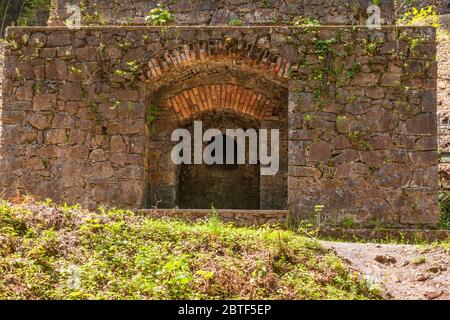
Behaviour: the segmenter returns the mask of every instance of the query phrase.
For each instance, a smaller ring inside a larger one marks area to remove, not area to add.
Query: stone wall
[[[360,27],[176,27],[165,29],[146,27],[92,27],[73,30],[62,28],[9,28],[8,33],[9,47],[6,52],[0,142],[0,182],[4,194],[29,193],[42,198],[50,197],[59,202],[82,203],[93,207],[103,204],[128,207],[148,207],[150,178],[168,159],[164,147],[164,135],[184,122],[169,101],[181,92],[220,81],[220,85],[241,85],[273,101],[285,90],[289,90],[288,104],[283,110],[288,113],[289,148],[288,193],[290,210],[298,217],[308,217],[317,205],[323,205],[322,218],[332,223],[350,219],[359,224],[436,224],[438,219],[437,190],[436,88],[435,33],[432,28],[384,28],[376,33]],[[264,119],[279,125],[279,108],[270,107]],[[163,188],[176,182],[176,177],[169,174],[159,178],[157,185]],[[196,99],[190,97],[185,110],[196,110]],[[234,112],[241,115],[243,103]],[[157,115],[151,108],[157,105]]]
[[[295,17],[306,17],[317,20],[324,24],[337,24],[341,25],[360,24],[365,25],[367,18],[366,10],[368,6],[372,4],[370,0],[303,0],[299,1],[285,0],[197,0],[184,1],[178,0],[153,1],[143,0],[114,1],[94,0],[76,0],[70,2],[81,4],[83,17],[82,23],[86,25],[111,24],[145,24],[144,18],[157,3],[161,3],[164,7],[168,8],[173,15],[175,25],[228,25],[231,19],[239,19],[245,25],[289,24]],[[54,0],[55,8],[51,21],[51,25],[61,25],[68,15],[65,9],[66,0]],[[381,0],[382,17],[387,25],[393,22],[393,6],[391,0]]]

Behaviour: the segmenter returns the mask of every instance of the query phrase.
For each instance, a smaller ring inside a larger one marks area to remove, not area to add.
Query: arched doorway
[[[220,140],[222,144],[222,150],[212,151],[214,155],[223,159],[223,163],[205,164],[184,164],[179,167],[178,180],[178,207],[188,209],[208,209],[213,206],[219,209],[260,209],[260,164],[250,164],[248,160],[248,141],[246,141],[246,159],[245,164],[237,164],[237,147],[236,138],[226,135],[226,129],[256,129],[260,126],[257,121],[246,119],[232,112],[217,112],[204,114],[196,120],[202,121],[205,130],[216,128],[222,131],[221,137],[215,136],[209,141],[203,142],[203,150],[209,144]],[[227,152],[227,145],[233,148],[232,157],[234,162],[226,164]],[[191,122],[186,128],[192,133],[193,127]],[[220,151],[220,155],[214,154]]]
[[[252,71],[245,65],[234,64],[227,60],[192,65],[185,68],[181,68],[177,78],[161,79],[151,81],[160,88],[152,93],[148,104],[157,106],[159,111],[157,119],[152,125],[149,147],[149,174],[148,207],[169,208],[210,209],[212,205],[218,209],[287,209],[288,110],[288,92],[287,83],[282,80],[274,80],[270,72],[266,75],[259,70]],[[171,141],[171,133],[178,128],[192,129],[193,121],[202,120],[205,131],[209,128],[220,129],[224,134],[226,129],[278,129],[280,134],[280,148],[279,152],[280,164],[278,173],[273,176],[261,176],[260,166],[247,164],[236,167],[198,165],[174,165],[170,157],[172,148],[179,142]]]

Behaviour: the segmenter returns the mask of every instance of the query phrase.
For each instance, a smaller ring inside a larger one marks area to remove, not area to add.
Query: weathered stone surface
[[[93,207],[103,204],[128,207],[152,206],[176,207],[180,202],[180,181],[200,181],[205,171],[183,170],[170,161],[170,152],[173,145],[170,136],[174,129],[189,126],[193,120],[205,117],[205,122],[226,125],[231,118],[249,121],[248,127],[280,129],[280,171],[273,177],[262,176],[254,170],[216,171],[217,185],[210,188],[218,194],[227,181],[235,181],[221,199],[226,202],[226,194],[237,194],[232,206],[239,206],[239,199],[252,198],[252,207],[269,208],[287,208],[287,197],[293,213],[299,217],[310,215],[319,204],[324,206],[323,214],[337,223],[351,213],[359,224],[369,224],[379,217],[383,223],[436,223],[437,209],[434,191],[437,187],[435,68],[432,36],[427,40],[428,29],[404,29],[411,35],[424,37],[423,44],[415,54],[410,53],[408,41],[395,39],[396,33],[387,27],[377,31],[386,42],[371,56],[363,49],[363,40],[371,37],[371,31],[360,27],[353,30],[320,26],[314,37],[300,28],[279,27],[191,28],[168,29],[162,34],[160,28],[84,28],[80,30],[11,28],[20,40],[25,34],[44,43],[39,55],[26,62],[17,51],[7,50],[0,137],[0,187],[10,193],[27,191],[39,197],[54,197],[56,201],[78,201]],[[224,25],[232,15],[252,24],[270,18],[261,2],[245,3],[247,9],[242,10],[240,0],[220,7],[210,1],[198,15],[209,24],[213,11],[228,10],[234,14],[220,19]],[[180,2],[174,15],[177,21],[191,22],[192,7]],[[207,193],[204,182],[184,189],[183,194],[199,199]],[[317,49],[322,39],[334,39],[328,58],[324,60]],[[289,17],[289,1],[280,3],[281,22]],[[22,52],[33,52],[33,45],[20,43]],[[106,2],[99,8],[100,13],[107,6],[122,6]],[[346,55],[332,54],[343,52],[349,43],[353,44]],[[314,1],[314,13],[324,2]],[[324,61],[332,64],[333,72],[328,72]],[[343,16],[344,10],[334,17],[338,22]],[[111,9],[109,19],[117,13]]]
[[[42,111],[51,110],[56,103],[56,95],[54,94],[36,94],[33,99],[33,110],[36,111]]]
[[[66,140],[67,136],[66,134],[66,130],[62,129],[53,129],[46,132],[46,140],[45,138],[46,143],[51,144],[64,144]]]
[[[415,134],[424,134],[435,135],[437,130],[436,115],[432,113],[424,113],[413,117],[408,121],[406,123],[406,129],[408,133]]]
[[[107,2],[99,0],[90,0],[89,5],[82,12],[82,24],[99,24],[104,21],[110,24],[144,24],[144,19],[150,9],[159,4],[166,6],[171,11],[175,25],[228,25],[230,20],[234,18],[241,20],[244,25],[279,24],[289,24],[295,17],[306,16],[319,20],[321,24],[344,25],[364,25],[367,20],[366,11],[371,1],[360,1],[353,6],[344,6],[339,3],[325,0],[316,0],[303,3],[298,1],[260,0],[251,1],[245,0],[222,1],[196,0],[192,2],[163,0],[164,1],[130,0],[126,2]],[[65,6],[67,1],[58,1],[59,5],[55,7],[49,21],[49,25],[63,25],[70,15]],[[384,24],[392,24],[394,10],[392,1],[383,0],[380,6]],[[56,36],[48,38],[49,46],[67,45],[69,38],[60,39]],[[82,0],[75,0],[76,3]],[[75,1],[70,1],[71,5]]]
[[[323,161],[327,161],[329,158],[331,154],[331,146],[326,142],[316,142],[309,146],[308,153],[308,161],[318,162]]]
[[[31,115],[28,120],[31,126],[35,127],[36,129],[43,130],[49,128],[50,124],[50,121],[48,117],[44,115],[35,113]]]
[[[380,187],[387,188],[397,188],[406,187],[411,177],[411,170],[406,166],[402,164],[394,163],[390,163],[383,166],[375,172],[375,179],[377,183]]]
[[[366,117],[368,121],[367,125],[368,125],[370,131],[375,132],[385,132],[393,130],[398,124],[398,115],[393,112],[389,110],[385,109],[381,107],[373,107],[366,113]]]

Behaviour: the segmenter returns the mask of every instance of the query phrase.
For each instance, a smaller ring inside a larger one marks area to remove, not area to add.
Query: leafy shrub
[[[168,24],[172,22],[173,18],[169,10],[163,7],[162,4],[158,4],[156,8],[152,9],[149,13],[145,18],[145,21],[150,24],[154,26],[163,26]]]
[[[450,229],[450,190],[441,189],[439,193],[439,201],[441,220],[441,226],[447,229]]]
[[[435,27],[437,30],[437,34],[438,40],[443,40],[448,39],[449,35],[448,31],[443,28],[440,23],[439,16],[436,10],[435,6],[426,6],[428,7],[418,9],[414,7],[409,11],[408,11],[401,17],[397,20],[397,24],[401,25],[420,26],[426,26],[426,25]]]

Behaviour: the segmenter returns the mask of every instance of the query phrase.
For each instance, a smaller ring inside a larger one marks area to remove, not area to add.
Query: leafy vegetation
[[[439,193],[439,201],[441,220],[441,227],[448,229],[450,229],[450,190],[447,190],[442,188]]]
[[[437,30],[437,39],[442,41],[448,39],[449,35],[448,31],[443,28],[440,23],[439,16],[436,10],[435,6],[426,6],[428,7],[417,9],[419,8],[413,7],[410,10],[406,12],[397,20],[397,24],[402,25],[418,26],[425,25],[434,26]]]
[[[162,4],[158,4],[156,8],[152,9],[149,13],[145,18],[145,21],[150,24],[154,26],[163,26],[167,25],[173,21],[173,18],[169,10],[163,7]]]
[[[243,24],[242,20],[238,18],[234,18],[230,20],[229,23],[230,26],[242,26]]]
[[[24,26],[35,25],[41,25],[48,20],[49,13],[51,4],[51,0],[24,0],[22,1],[1,1],[0,6],[0,26],[3,28],[0,31],[0,35],[3,33],[7,26],[15,24]]]
[[[320,25],[320,21],[309,17],[297,16],[298,17],[294,17],[291,22],[291,25],[296,26],[318,26]]]
[[[129,211],[100,209],[98,214],[83,210],[78,206],[57,207],[49,201],[41,204],[22,200],[17,204],[0,201],[0,299],[221,299],[230,298],[259,299],[361,299],[380,298],[377,292],[369,290],[367,284],[357,279],[334,254],[313,240],[299,236],[292,232],[268,228],[238,228],[223,224],[214,216],[208,221],[192,224],[174,220],[155,220],[136,215]]]

